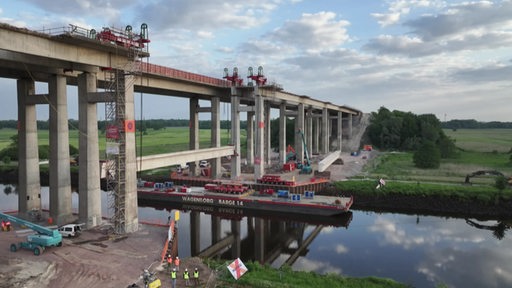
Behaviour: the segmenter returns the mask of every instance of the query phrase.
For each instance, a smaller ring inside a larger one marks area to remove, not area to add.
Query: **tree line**
[[[452,120],[441,123],[443,129],[500,129],[512,129],[512,122],[501,122],[497,121],[485,122],[480,122],[473,119],[466,120]]]
[[[454,141],[446,135],[442,129],[441,123],[435,115],[431,114],[416,115],[410,112],[404,112],[395,110],[391,111],[382,106],[377,112],[371,112],[370,124],[366,132],[368,137],[373,145],[382,150],[394,151],[392,150],[414,152],[413,159],[415,166],[422,168],[438,168],[440,164],[441,159],[457,157],[457,150]]]
[[[188,127],[191,122],[187,119],[151,119],[147,120],[137,120],[136,123],[137,130],[145,131],[148,129],[158,130],[163,129],[167,127]],[[7,128],[14,129],[18,128],[18,120],[0,120],[0,129]],[[49,120],[44,121],[39,119],[37,122],[37,129],[44,130],[49,130]],[[211,120],[199,120],[199,129],[211,129]],[[78,130],[79,125],[77,120],[73,119],[69,119],[68,124],[69,130]],[[221,129],[231,129],[231,121],[221,120],[220,123]],[[101,131],[105,131],[105,126],[106,128],[108,122],[104,120],[98,122],[98,129]],[[246,129],[246,121],[241,121],[241,129]]]
[[[512,129],[512,122],[502,122],[498,121],[484,122],[480,122],[473,119],[468,119],[466,120],[451,120],[443,122],[440,122],[441,128],[446,129]],[[136,124],[138,128],[143,130],[148,129],[158,130],[167,127],[189,127],[189,119],[149,119],[147,120],[137,120]],[[18,125],[18,120],[0,120],[0,129],[4,128],[17,129]],[[49,130],[49,120],[37,120],[37,128],[43,130]],[[211,120],[199,120],[199,129],[211,129]],[[72,119],[68,120],[70,130],[78,130],[78,120]],[[231,129],[231,121],[225,120],[221,120],[221,129]],[[98,128],[103,131],[107,122],[104,120],[98,122]],[[246,121],[241,121],[241,129],[246,129]],[[272,125],[276,125],[278,129],[278,119],[274,119]]]

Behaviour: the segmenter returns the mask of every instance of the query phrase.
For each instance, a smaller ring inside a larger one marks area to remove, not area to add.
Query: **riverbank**
[[[460,184],[456,185],[412,182],[388,181],[385,186],[376,189],[376,181],[351,180],[336,182],[319,193],[326,195],[352,195],[354,199],[353,210],[366,210],[380,212],[391,212],[409,214],[419,214],[468,218],[491,219],[512,219],[512,191],[510,187],[500,190],[490,186],[473,186]]]
[[[32,251],[22,249],[16,252],[0,252],[0,287],[23,287],[27,288],[46,287],[58,288],[69,287],[83,288],[100,287],[138,287],[129,285],[135,284],[143,287],[140,277],[144,269],[148,269],[160,279],[163,287],[171,287],[170,274],[165,263],[160,262],[161,243],[166,240],[167,230],[156,226],[141,224],[137,232],[122,236],[116,236],[108,233],[108,225],[86,230],[77,238],[64,238],[62,247],[51,247],[39,256],[34,256]],[[339,287],[408,287],[393,280],[373,277],[358,278],[335,275],[321,275],[311,272],[292,271],[289,266],[278,270],[251,262],[245,263],[249,271],[238,282],[233,279],[224,262],[212,261],[204,261],[196,257],[181,259],[177,282],[177,287],[185,287],[182,275],[185,268],[192,272],[196,267],[200,274],[200,285],[195,287]],[[0,232],[0,251],[9,251],[10,244],[21,241],[16,231]]]

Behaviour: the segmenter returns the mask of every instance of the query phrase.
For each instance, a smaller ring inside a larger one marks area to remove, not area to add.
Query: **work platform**
[[[205,178],[201,177],[195,177],[175,175],[171,175],[170,181],[171,181],[176,185],[182,185],[203,187],[207,184],[234,183],[232,182],[248,185],[254,190],[258,191],[266,189],[283,190],[289,190],[290,193],[295,194],[302,194],[306,191],[319,191],[326,187],[330,183],[330,179],[323,178],[311,177],[309,181],[292,181],[284,180],[280,182],[266,183],[250,181],[237,181]],[[272,176],[278,176],[277,174]]]

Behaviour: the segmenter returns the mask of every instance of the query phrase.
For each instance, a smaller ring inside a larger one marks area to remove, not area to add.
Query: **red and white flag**
[[[233,277],[237,280],[244,274],[248,271],[248,270],[244,264],[240,259],[241,258],[236,258],[232,263],[227,266],[228,269],[231,273]]]

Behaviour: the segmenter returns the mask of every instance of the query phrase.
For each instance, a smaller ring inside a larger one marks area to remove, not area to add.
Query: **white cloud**
[[[300,19],[287,21],[284,25],[265,36],[270,41],[275,41],[283,43],[287,46],[307,50],[317,51],[326,50],[334,50],[344,43],[349,40],[346,28],[350,22],[343,20],[336,20],[336,14],[331,12],[321,12],[314,14],[304,13]]]

